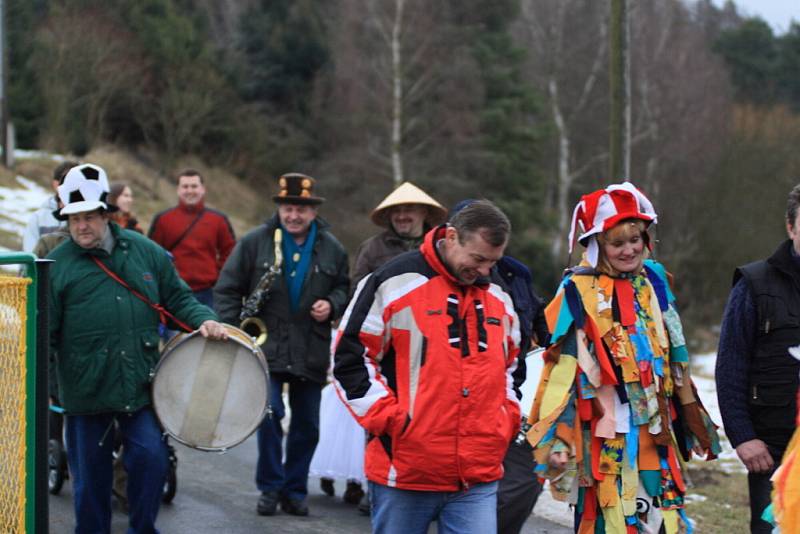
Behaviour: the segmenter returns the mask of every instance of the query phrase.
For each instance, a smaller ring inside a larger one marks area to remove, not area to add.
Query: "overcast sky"
[[[734,0],[741,14],[752,16],[759,16],[768,22],[776,33],[784,33],[789,27],[791,21],[793,18],[796,22],[800,22],[800,0]],[[718,5],[723,5],[726,0],[713,0]]]

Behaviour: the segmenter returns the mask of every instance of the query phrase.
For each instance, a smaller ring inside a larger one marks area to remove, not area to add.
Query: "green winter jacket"
[[[96,256],[132,287],[155,303],[160,303],[175,316],[193,328],[198,328],[204,321],[217,319],[213,311],[198,302],[187,285],[180,279],[168,255],[160,246],[136,232],[121,229],[116,223],[109,223],[116,242],[111,255],[100,249],[83,249],[68,238],[46,257],[56,261],[50,272],[50,336],[51,350],[56,355],[59,398],[67,414],[88,414],[108,412],[133,412],[150,404],[150,390],[151,372],[159,361],[158,313],[109,276],[94,263],[90,256]]]
[[[342,315],[347,304],[349,285],[347,253],[337,239],[329,232],[327,223],[317,217],[318,230],[311,261],[304,283],[297,312],[293,314],[290,309],[288,286],[282,274],[276,278],[258,316],[264,321],[269,335],[262,349],[267,358],[270,373],[287,373],[325,384],[330,359],[331,323]],[[266,270],[274,261],[274,231],[279,221],[276,214],[267,223],[256,228],[241,239],[227,259],[214,290],[214,306],[222,321],[238,326],[243,297],[249,296]],[[318,299],[329,300],[332,310],[328,321],[317,322],[310,315],[311,306]]]

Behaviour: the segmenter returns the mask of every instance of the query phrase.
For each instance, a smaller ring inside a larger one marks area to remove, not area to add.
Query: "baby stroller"
[[[50,410],[47,417],[47,421],[49,429],[49,438],[47,442],[47,488],[51,495],[58,495],[64,485],[64,481],[69,478],[69,470],[67,467],[67,452],[64,446],[64,410],[53,401],[50,404]]]
[[[61,492],[64,483],[69,477],[66,452],[63,437],[63,408],[52,402],[49,413],[48,470],[48,489],[50,494],[57,495]],[[162,493],[162,503],[167,504],[171,503],[175,496],[177,488],[177,456],[174,448],[165,437],[168,451],[169,464],[167,476]],[[119,435],[115,433],[113,454],[116,461],[122,453],[122,443]],[[127,500],[124,494],[114,491],[120,501]]]
[[[55,495],[59,494],[65,481],[69,476],[66,452],[63,442],[63,409],[54,404],[51,404],[48,416],[49,426],[48,455],[48,489],[50,494]]]

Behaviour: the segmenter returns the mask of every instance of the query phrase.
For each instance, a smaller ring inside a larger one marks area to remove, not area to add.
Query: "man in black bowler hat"
[[[309,465],[319,436],[319,409],[321,389],[325,383],[330,357],[331,325],[345,310],[349,290],[348,259],[344,248],[330,232],[329,227],[317,214],[318,206],[325,201],[314,193],[315,180],[306,174],[290,173],[279,177],[279,194],[273,197],[278,211],[264,224],[251,231],[236,245],[224,266],[214,290],[215,308],[224,322],[238,324],[243,301],[251,294],[266,271],[276,264],[276,247],[282,253],[281,272],[273,281],[256,316],[266,324],[268,336],[262,347],[270,368],[270,402],[274,416],[264,419],[258,432],[258,458],[255,483],[261,493],[257,507],[259,515],[274,515],[279,503],[285,513],[303,516],[308,515],[306,500]],[[286,443],[286,459],[282,458],[283,431],[280,423],[286,411],[280,394],[287,383],[292,417]]]

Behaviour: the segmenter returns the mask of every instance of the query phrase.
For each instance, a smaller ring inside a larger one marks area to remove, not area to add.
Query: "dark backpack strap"
[[[100,259],[95,256],[91,256],[92,260],[111,278],[130,291],[135,296],[144,302],[153,309],[158,312],[161,323],[166,325],[168,317],[177,325],[186,332],[191,332],[194,330],[168,311],[160,304],[152,302],[145,296],[135,290],[113,271],[103,263]]]
[[[577,265],[572,267],[565,270],[564,275],[565,276],[569,274],[577,276],[593,276],[599,273],[595,268],[588,266]]]
[[[178,237],[176,241],[168,247],[164,247],[170,252],[176,248],[184,239],[191,231],[196,224],[203,216],[205,212],[205,208],[203,208],[191,223],[182,234]]]

